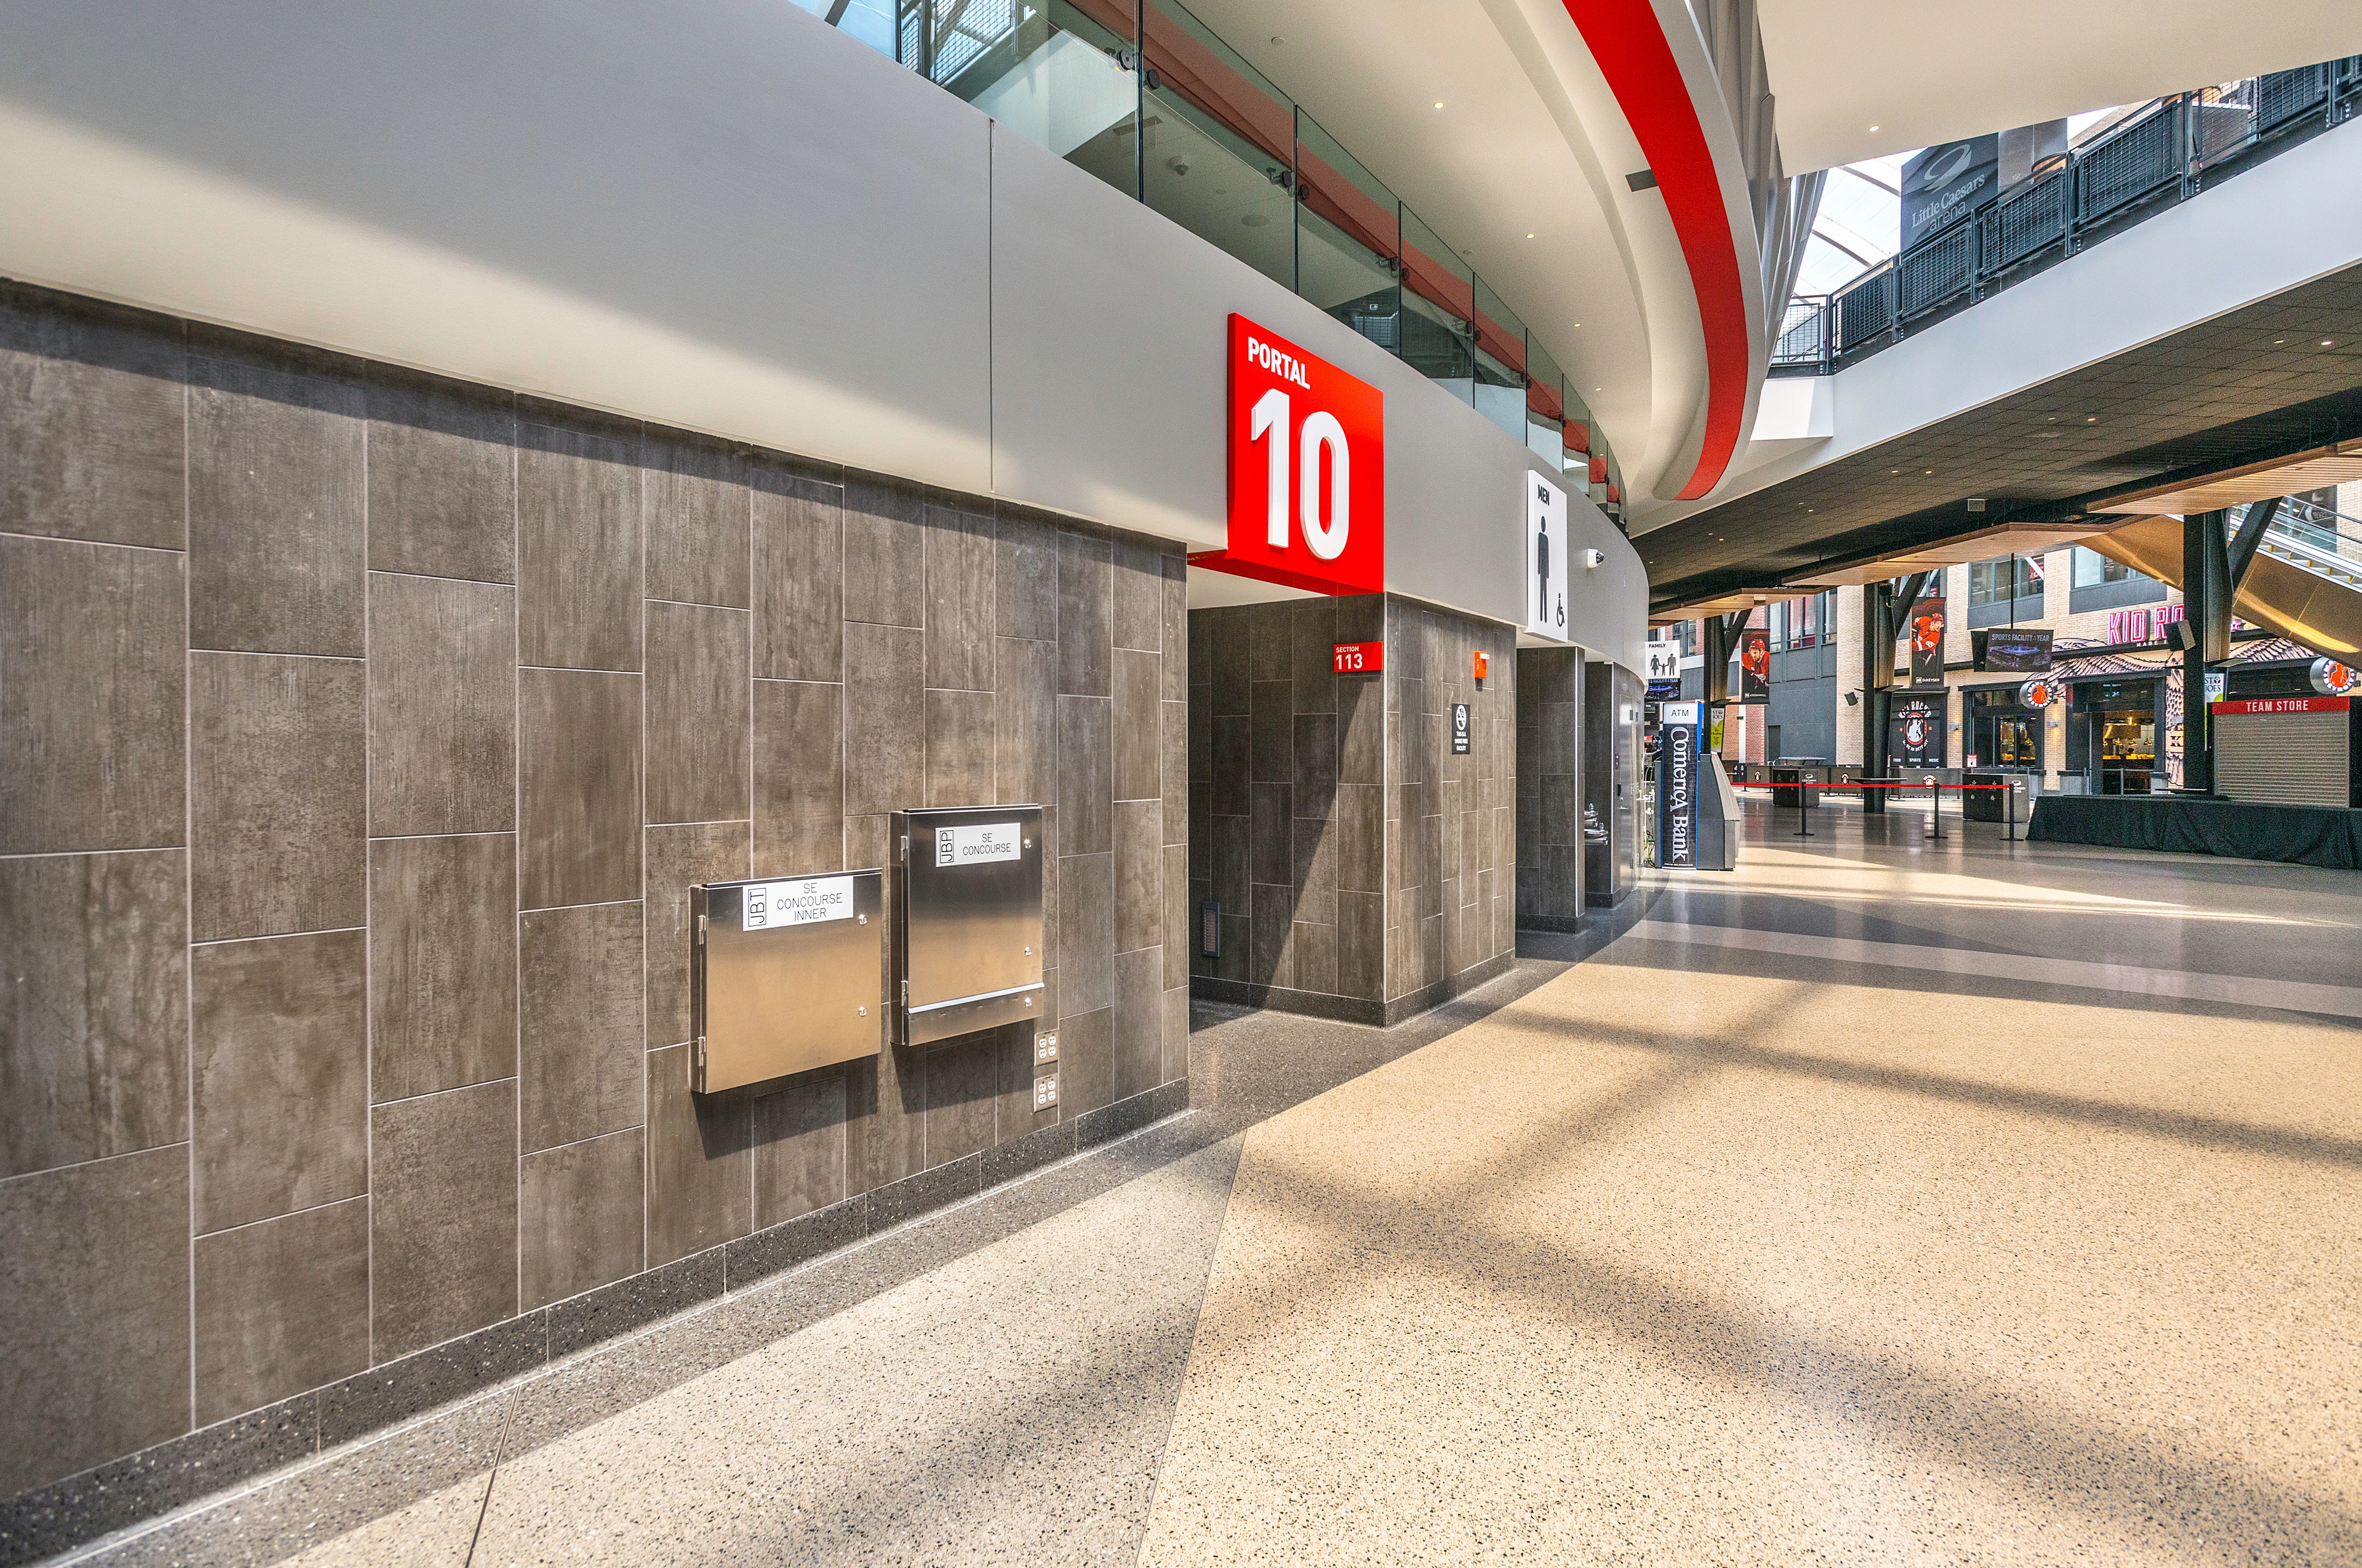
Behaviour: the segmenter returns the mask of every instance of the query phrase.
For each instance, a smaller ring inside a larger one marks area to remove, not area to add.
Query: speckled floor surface
[[[2276,867],[1999,845],[1990,828],[1929,845],[1914,817],[1829,813],[1801,844],[1787,812],[1750,842],[1738,875],[1664,883],[1606,932],[1536,940],[1515,975],[1394,1032],[1200,1008],[1190,1116],[564,1368],[92,1553],[105,1562],[911,1562],[2348,1563],[2362,1551],[2362,878]]]

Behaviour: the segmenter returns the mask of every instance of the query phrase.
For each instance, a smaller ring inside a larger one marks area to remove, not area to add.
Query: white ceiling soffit
[[[1784,165],[1790,173],[1807,171],[2362,52],[2362,5],[2354,0],[2254,0],[2228,8],[2208,0],[1987,0],[1974,6],[1868,0],[1760,0],[1760,17]]]

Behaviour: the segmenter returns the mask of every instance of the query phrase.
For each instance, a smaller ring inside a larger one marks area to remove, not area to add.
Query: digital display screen
[[[2047,629],[2027,628],[1994,628],[1972,632],[1973,667],[1980,671],[2040,673],[2052,668],[2052,632]]]

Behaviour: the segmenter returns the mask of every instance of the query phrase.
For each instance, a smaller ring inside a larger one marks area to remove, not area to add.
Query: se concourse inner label
[[[937,828],[935,835],[935,866],[944,867],[997,861],[1015,861],[1021,858],[1022,845],[1020,823],[1008,823]]]
[[[850,876],[747,884],[742,889],[742,931],[752,931],[848,919],[853,916],[855,878]]]

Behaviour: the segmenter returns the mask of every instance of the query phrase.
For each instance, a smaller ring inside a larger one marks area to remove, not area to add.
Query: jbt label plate
[[[742,931],[752,931],[848,919],[854,916],[855,878],[848,876],[745,885],[742,891]]]
[[[986,862],[1020,860],[1022,853],[1021,826],[1017,823],[939,827],[935,833],[935,864],[938,867]]]

